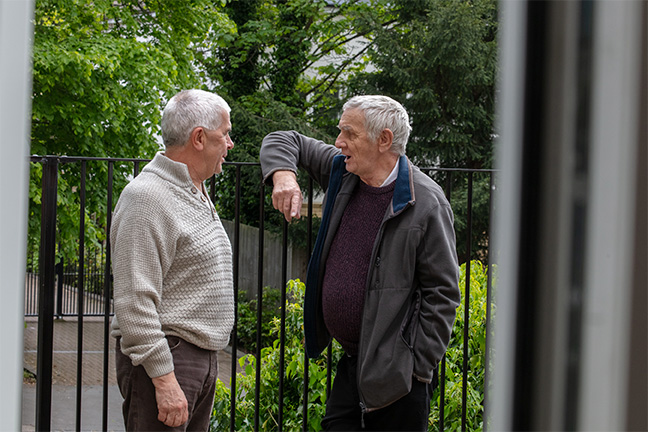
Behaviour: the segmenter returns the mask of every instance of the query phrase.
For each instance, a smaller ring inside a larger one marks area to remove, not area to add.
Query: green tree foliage
[[[486,339],[487,325],[486,321],[488,276],[487,269],[480,261],[471,261],[468,354],[467,430],[476,431],[483,429],[484,380],[486,368]],[[283,430],[301,430],[304,377],[303,308],[304,284],[298,280],[289,281],[287,288],[285,362],[284,399],[284,417]],[[463,381],[464,307],[463,301],[458,309],[450,343],[446,355],[446,368],[444,424],[446,430],[461,430]],[[259,400],[260,430],[279,430],[278,420],[280,353],[280,321],[276,316],[272,321],[274,340],[271,345],[262,348],[259,361],[261,370],[260,395]],[[244,371],[236,376],[235,430],[254,430],[256,372],[257,360],[254,355],[248,354],[239,359],[239,364]],[[321,419],[325,412],[327,379],[327,357],[309,360],[309,407],[307,430],[321,430]],[[218,380],[210,430],[216,431],[228,429],[230,422],[231,395],[230,387]],[[431,409],[429,431],[437,431],[439,426],[440,386],[431,397]],[[331,363],[335,367],[343,351],[338,343],[333,344]],[[466,264],[460,268],[460,289],[465,300]],[[497,283],[493,275],[493,287]]]
[[[357,74],[350,89],[355,92],[387,94],[400,101],[411,115],[413,129],[408,147],[408,155],[417,163],[424,166],[437,165],[449,167],[490,168],[492,156],[494,88],[496,72],[496,38],[497,21],[495,0],[397,0],[393,2],[397,21],[389,26],[375,25],[373,42],[368,57],[377,70]]]
[[[220,39],[231,30],[227,17],[217,10],[210,1],[154,1],[145,3],[137,1],[114,2],[109,0],[38,0],[35,5],[35,31],[34,48],[32,154],[67,154],[76,156],[151,157],[158,147],[155,136],[160,117],[160,107],[164,98],[183,88],[198,86],[202,83],[195,68],[194,53],[206,46],[206,35]]]
[[[110,0],[37,0],[35,4],[31,153],[61,155],[103,157],[135,157],[152,158],[159,146],[156,138],[159,128],[161,103],[179,89],[201,86],[201,71],[196,68],[196,55],[208,47],[207,41],[217,41],[234,30],[228,19],[211,0],[197,0],[189,2],[177,0],[143,2],[132,0],[117,2]],[[59,258],[74,259],[79,226],[79,164],[68,164],[59,172],[59,219],[58,228]],[[106,210],[107,163],[90,164],[86,211],[86,226],[99,235],[88,237],[95,242],[101,242]],[[39,236],[41,167],[32,163],[30,187],[30,248],[36,248]],[[127,180],[127,171],[115,175],[115,189],[119,192]]]
[[[491,208],[491,177],[494,181],[492,188],[496,187],[497,176],[495,172],[486,171],[473,173],[459,172],[436,174],[432,176],[443,186],[448,182],[447,176],[451,174],[450,183],[452,189],[450,200],[455,218],[455,227],[458,256],[460,264],[476,257],[486,264],[488,260],[489,242],[489,231]],[[468,207],[469,199],[469,192],[472,192],[472,199],[471,208]],[[472,191],[470,190],[469,183],[472,177]],[[468,239],[470,239],[470,254],[468,250]],[[468,225],[469,219],[469,209],[471,226]]]

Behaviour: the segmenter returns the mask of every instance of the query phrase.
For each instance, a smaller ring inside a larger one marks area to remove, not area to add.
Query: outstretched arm
[[[333,146],[293,131],[279,131],[268,134],[264,139],[260,151],[260,159],[264,183],[268,184],[274,181],[274,174],[279,171],[291,171],[296,173],[298,168],[304,168],[313,179],[325,190],[327,189],[333,158],[340,153],[340,150]]]

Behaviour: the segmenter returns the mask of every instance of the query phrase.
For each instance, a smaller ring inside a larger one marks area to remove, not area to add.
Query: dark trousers
[[[412,389],[410,393],[387,407],[362,415],[357,385],[357,358],[344,355],[338,364],[333,386],[327,404],[326,413],[322,421],[323,430],[338,431],[359,431],[363,430],[378,431],[427,431],[430,406],[431,385],[419,381],[413,378]]]
[[[167,337],[173,358],[176,378],[186,397],[188,404],[189,417],[187,422],[178,428],[169,428],[157,419],[158,411],[154,386],[151,379],[142,366],[133,366],[129,357],[121,352],[119,337],[116,342],[116,368],[118,384],[124,401],[122,407],[126,431],[207,431],[213,406],[217,373],[217,352],[205,350],[174,336]]]

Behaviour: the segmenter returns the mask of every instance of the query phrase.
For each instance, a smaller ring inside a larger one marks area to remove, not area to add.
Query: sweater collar
[[[145,166],[142,172],[149,172],[158,176],[165,180],[184,188],[185,187],[192,187],[193,183],[187,165],[173,160],[164,155],[164,152],[158,152],[150,163]]]
[[[409,160],[405,155],[399,157],[397,176],[395,182],[395,187],[392,202],[393,213],[395,214],[406,208],[408,204],[415,205],[415,198],[412,166]],[[334,163],[331,174],[332,182],[335,177],[340,178],[348,172],[344,164],[342,163],[344,159],[344,155],[337,155],[336,159],[338,163]]]

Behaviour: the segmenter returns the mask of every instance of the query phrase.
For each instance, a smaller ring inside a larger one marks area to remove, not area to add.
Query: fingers
[[[152,380],[156,390],[156,398],[158,409],[158,420],[170,427],[177,427],[185,423],[188,419],[188,404],[184,393],[177,381],[173,372],[163,376],[154,378]]]
[[[172,399],[174,400],[167,399],[158,404],[158,420],[162,422],[167,426],[172,427],[177,427],[185,423],[188,419],[188,407],[186,399],[183,394],[181,398],[179,397]]]
[[[167,412],[168,411],[159,411],[158,420],[170,427],[178,427],[187,422],[188,418],[188,410],[186,406],[182,411],[175,410]]]
[[[303,198],[300,190],[290,192],[286,191],[277,193],[273,192],[273,206],[282,213],[287,221],[290,222],[294,218],[299,218],[301,215],[301,207],[303,200]]]
[[[165,420],[161,420],[159,416],[158,419],[159,420],[167,426],[172,427],[178,427],[185,423],[187,419],[182,420],[179,415],[171,416],[170,415],[165,418]]]
[[[285,219],[289,222],[294,218],[299,218],[300,216],[303,199],[300,187],[296,180],[296,174],[290,171],[277,171],[273,176],[273,182],[274,186],[272,195],[273,207],[278,210],[284,215]]]
[[[301,216],[301,210],[303,199],[302,195],[300,190],[299,194],[297,194],[293,195],[293,197],[291,201],[291,207],[290,211],[291,217],[295,217],[299,219]]]
[[[158,415],[158,420],[162,422],[167,426],[172,427],[177,427],[185,423],[188,419],[188,409],[187,402],[183,394],[183,400],[179,400],[173,401],[177,404],[170,404],[158,405],[159,412]]]

